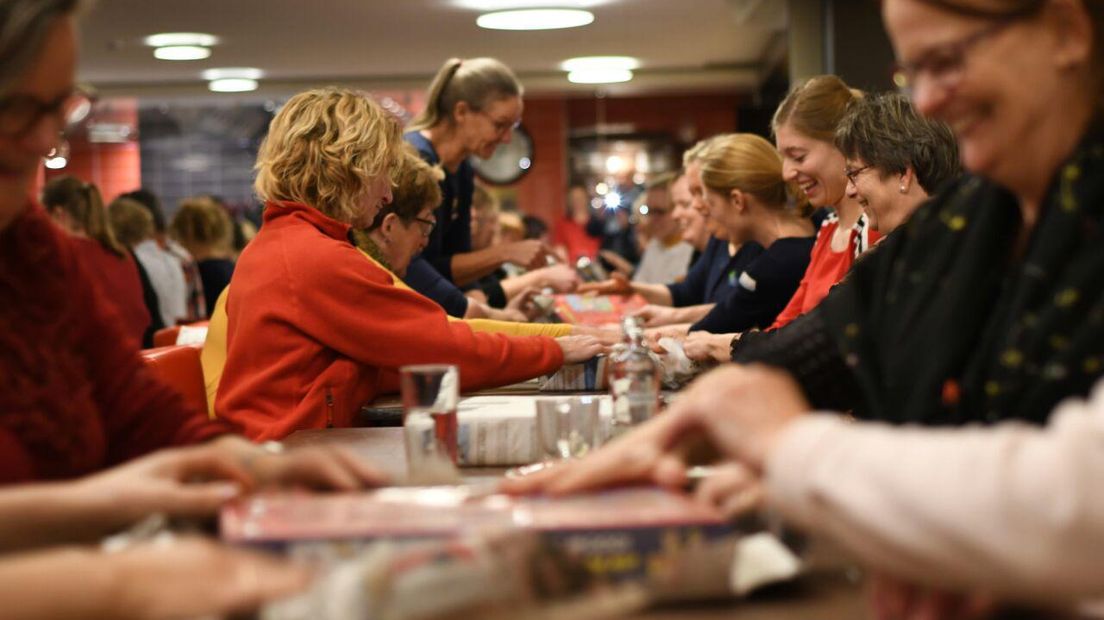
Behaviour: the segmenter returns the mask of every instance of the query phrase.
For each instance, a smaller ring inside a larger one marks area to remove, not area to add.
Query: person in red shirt
[[[582,256],[596,261],[601,243],[601,238],[590,234],[587,229],[591,218],[591,196],[582,184],[575,184],[568,189],[566,215],[554,224],[553,241],[556,252],[566,259],[573,267]]]
[[[463,390],[510,384],[556,370],[566,361],[583,361],[601,350],[592,337],[510,337],[499,334],[475,333],[463,322],[450,322],[440,306],[417,292],[397,288],[389,272],[365,259],[349,240],[351,228],[367,228],[392,196],[390,171],[400,157],[402,140],[397,123],[375,102],[358,92],[333,88],[308,91],[293,97],[274,118],[258,155],[255,190],[266,202],[263,227],[240,256],[227,299],[227,358],[215,401],[215,413],[252,439],[279,439],[298,429],[352,426],[358,409],[381,393],[396,392],[398,368],[407,364],[446,363],[458,365]]]
[[[116,238],[110,226],[99,189],[72,176],[63,176],[49,181],[42,191],[42,203],[49,214],[60,227],[74,237],[74,245],[80,255],[79,259],[93,276],[104,297],[111,303],[123,328],[136,342],[140,344],[151,319],[144,302],[142,287],[135,259]]]

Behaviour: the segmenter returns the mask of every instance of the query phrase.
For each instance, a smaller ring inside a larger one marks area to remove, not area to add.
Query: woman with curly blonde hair
[[[441,307],[418,293],[396,287],[388,271],[366,259],[350,242],[350,230],[368,227],[392,200],[392,174],[402,155],[400,128],[376,103],[362,93],[340,89],[317,89],[294,96],[275,117],[258,155],[256,191],[266,202],[263,227],[240,257],[225,301],[227,358],[215,400],[214,412],[253,440],[278,439],[298,429],[351,426],[360,407],[381,393],[397,391],[397,371],[403,365],[423,363],[457,364],[465,390],[512,383],[553,371],[567,359],[584,359],[597,352],[596,346],[579,346],[578,341],[561,342],[545,337],[512,338],[496,334],[475,333],[463,323],[450,323]]]

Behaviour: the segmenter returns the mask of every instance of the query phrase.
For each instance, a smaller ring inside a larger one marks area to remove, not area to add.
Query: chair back
[[[207,409],[206,388],[200,361],[200,345],[173,345],[143,350],[141,354],[145,362],[161,380],[175,389],[184,397],[187,406],[192,410],[205,413]]]

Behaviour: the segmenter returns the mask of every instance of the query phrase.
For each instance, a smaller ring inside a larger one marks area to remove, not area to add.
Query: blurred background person
[[[649,238],[632,278],[634,282],[665,285],[675,283],[685,278],[694,250],[692,245],[683,240],[679,222],[671,215],[674,207],[671,195],[671,186],[677,177],[677,173],[668,173],[660,176],[648,184],[643,196],[643,202],[638,209],[642,221],[638,228],[644,231]]]
[[[206,302],[204,316],[211,316],[217,297],[230,282],[234,269],[234,251],[232,246],[234,226],[226,209],[212,198],[201,196],[183,200],[169,226],[170,237],[181,245],[195,261],[199,272]]]
[[[176,324],[165,322],[165,314],[161,310],[160,292],[155,286],[146,265],[136,253],[137,248],[148,242],[155,243],[153,218],[149,211],[136,201],[125,198],[117,198],[108,205],[107,210],[110,225],[117,240],[126,247],[133,257],[139,277],[144,305],[151,320],[142,337],[141,346],[147,348],[152,347],[153,334],[165,327]],[[153,262],[154,267],[160,267],[161,263]],[[176,272],[169,270],[170,274],[175,276]],[[180,279],[184,278],[181,272]]]
[[[552,241],[556,253],[574,267],[580,257],[585,257],[596,261],[602,238],[589,232],[589,223],[593,217],[592,198],[584,184],[575,183],[568,188],[564,217],[555,222]]]
[[[42,190],[42,204],[53,219],[64,230],[75,237],[74,245],[94,282],[114,308],[125,332],[133,338],[136,346],[141,346],[151,321],[151,315],[145,304],[142,281],[137,264],[128,247],[119,241],[113,233],[99,189],[70,175],[51,180]]]

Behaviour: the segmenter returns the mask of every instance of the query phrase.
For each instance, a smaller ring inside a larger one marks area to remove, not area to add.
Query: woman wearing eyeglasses
[[[702,491],[704,500],[748,506],[763,497],[790,520],[830,536],[872,567],[918,584],[881,590],[878,618],[960,617],[980,600],[929,595],[940,587],[984,596],[1070,607],[1104,594],[1104,573],[1098,570],[1104,543],[1104,500],[1098,485],[1104,474],[1104,384],[1099,380],[1104,367],[1104,250],[1104,4],[1093,0],[884,0],[881,10],[900,65],[899,84],[908,87],[918,112],[951,125],[968,175],[934,197],[874,251],[814,311],[778,332],[802,336],[763,352],[763,358],[789,372],[732,366],[710,373],[680,396],[667,413],[586,460],[539,474],[515,490],[564,492],[643,479],[676,486],[686,481],[686,464],[676,448],[692,436],[704,436],[743,472]],[[837,415],[808,413],[833,398],[868,418],[929,424],[1020,419],[1049,422],[1045,431],[1014,423],[950,430],[850,422]],[[827,390],[826,371],[854,377],[853,391]]]
[[[526,240],[497,245],[473,252],[471,238],[471,206],[474,189],[474,169],[468,160],[472,155],[489,159],[499,145],[510,142],[513,128],[521,121],[523,88],[509,68],[494,58],[452,59],[444,63],[430,85],[425,109],[409,125],[405,139],[416,148],[423,159],[444,169],[446,177],[441,181],[442,201],[435,213],[437,223],[421,255],[412,261],[406,280],[414,289],[436,301],[453,317],[475,317],[493,314],[485,304],[468,300],[460,290],[493,272],[507,262],[529,269],[546,266],[547,248],[539,240]]]

